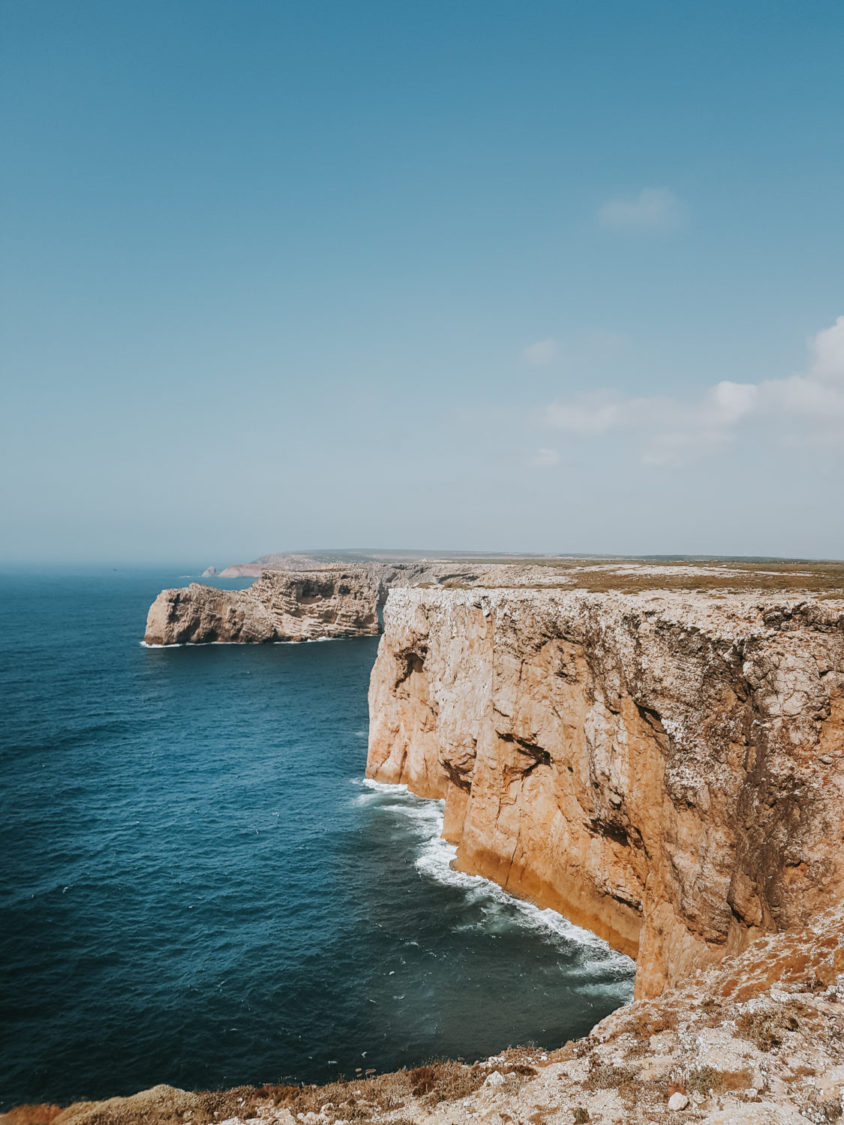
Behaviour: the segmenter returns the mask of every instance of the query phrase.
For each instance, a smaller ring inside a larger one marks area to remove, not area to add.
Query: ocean
[[[161,1082],[192,1089],[276,1082],[323,1082],[375,1067],[379,1072],[443,1057],[480,1058],[518,1042],[554,1046],[581,1034],[632,995],[633,965],[590,934],[505,894],[492,883],[451,871],[452,848],[440,839],[442,804],[365,781],[368,682],[378,638],[261,646],[222,645],[151,649],[140,645],[148,605],[161,588],[191,580],[177,571],[0,572],[0,1110],[22,1102],[58,1102],[131,1093]]]

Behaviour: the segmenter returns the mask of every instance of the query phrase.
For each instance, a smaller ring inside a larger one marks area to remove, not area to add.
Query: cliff
[[[194,583],[185,588],[163,590],[149,609],[144,639],[147,644],[161,645],[190,643],[303,641],[326,637],[342,637],[377,634],[379,630],[378,612],[382,589],[377,577],[366,567],[341,567],[310,571],[267,572],[247,589],[239,591],[223,590]]]
[[[258,563],[226,568],[218,577],[261,577],[246,590],[235,591],[194,583],[186,587],[162,590],[148,611],[144,642],[150,645],[224,643],[261,643],[376,634],[380,631],[379,614],[388,588],[392,585],[436,584],[453,581],[483,581],[489,567],[476,571],[461,564],[420,560],[408,563],[318,564],[306,556],[268,556],[290,564],[289,569],[262,569]]]
[[[149,610],[147,644],[284,641],[377,633],[379,607],[388,591],[386,629],[371,680],[368,776],[446,800],[445,833],[458,847],[456,866],[492,878],[513,893],[556,909],[637,959],[637,996],[653,996],[698,968],[742,949],[759,933],[799,927],[827,902],[844,898],[844,699],[844,598],[840,598],[840,567],[702,566],[554,561],[550,566],[418,561],[265,572],[247,591],[225,591],[198,585],[162,592]]]
[[[637,958],[636,996],[650,997],[728,954],[736,954],[762,932],[800,928],[820,909],[844,897],[844,601],[825,595],[671,590],[596,591],[559,588],[392,589],[385,606],[385,628],[371,682],[368,776],[446,800],[445,834],[458,845],[457,867],[491,878],[513,893],[558,910]]]

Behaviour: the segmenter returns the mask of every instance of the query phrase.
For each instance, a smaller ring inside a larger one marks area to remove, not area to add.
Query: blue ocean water
[[[479,1058],[516,1042],[555,1045],[582,1033],[632,994],[632,964],[553,914],[515,901],[487,882],[450,871],[451,850],[440,838],[441,804],[363,782],[367,736],[367,684],[378,641],[375,637],[299,645],[145,648],[139,644],[148,604],[162,586],[184,585],[185,575],[163,572],[44,573],[0,576],[0,974],[0,1109],[26,1101],[66,1101],[129,1093],[162,1082],[195,1089],[280,1081],[324,1081],[368,1067],[386,1070],[443,1056]]]

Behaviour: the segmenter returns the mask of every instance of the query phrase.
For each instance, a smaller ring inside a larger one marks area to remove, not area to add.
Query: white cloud
[[[549,448],[540,448],[530,457],[529,464],[535,467],[548,468],[555,466],[559,463],[559,455],[557,451]]]
[[[810,343],[814,358],[811,372],[814,378],[840,386],[844,385],[844,316],[840,316],[831,327],[818,333]]]
[[[725,424],[732,424],[754,411],[758,397],[758,387],[753,384],[740,384],[728,381],[722,381],[714,386],[708,393],[710,408],[715,418]]]
[[[546,365],[554,359],[557,353],[558,347],[556,340],[550,338],[533,343],[523,350],[523,358],[529,363],[535,366],[541,366]]]
[[[551,403],[546,409],[546,420],[552,427],[584,433],[598,434],[625,424],[625,415],[632,405],[629,401],[625,402],[612,392],[607,391],[594,394],[585,394],[572,401]]]
[[[606,228],[628,232],[661,232],[673,230],[680,226],[684,220],[685,209],[677,197],[668,188],[643,188],[637,195],[626,198],[618,198],[607,201],[599,210],[597,215],[600,225]]]
[[[643,462],[655,465],[677,465],[729,444],[741,423],[752,420],[775,422],[790,429],[785,438],[790,443],[844,443],[844,316],[810,340],[811,363],[806,373],[755,383],[717,382],[695,401],[689,401],[673,396],[625,397],[611,390],[581,395],[572,400],[551,402],[544,410],[544,422],[550,427],[596,436],[624,429],[639,437]]]
[[[808,344],[814,360],[808,371],[785,379],[765,381],[759,384],[759,393],[762,407],[770,412],[779,412],[801,421],[808,430],[808,439],[819,441],[838,440],[844,425],[844,315],[830,327],[818,333]]]

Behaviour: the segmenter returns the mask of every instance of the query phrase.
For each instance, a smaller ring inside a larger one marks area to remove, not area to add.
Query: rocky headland
[[[467,568],[466,564],[436,561],[343,563],[323,562],[309,555],[267,556],[267,564],[237,564],[209,577],[256,577],[256,581],[245,590],[229,590],[194,582],[185,587],[162,590],[148,611],[144,640],[147,645],[222,643],[266,643],[370,635],[380,632],[379,615],[389,588],[394,585],[436,585],[448,582],[482,582],[490,567]]]
[[[380,628],[378,615],[382,588],[377,575],[365,567],[337,567],[285,572],[266,572],[246,590],[225,590],[197,583],[184,587],[161,591],[149,609],[144,639],[147,645],[196,644],[220,642],[264,643],[307,640],[377,634]]]
[[[149,643],[223,639],[246,641],[329,635],[328,627],[375,632],[382,600],[384,629],[371,681],[368,776],[446,801],[445,833],[457,846],[456,864],[591,928],[637,960],[636,998],[574,1044],[512,1049],[476,1064],[447,1062],[320,1087],[268,1086],[201,1095],[160,1087],[131,1098],[68,1107],[22,1107],[8,1116],[9,1125],[103,1125],[174,1121],[326,1125],[363,1121],[424,1125],[669,1121],[791,1123],[839,1121],[844,1111],[844,568],[837,565],[671,565],[556,560],[521,564],[372,564],[368,567],[269,573],[237,595],[202,587],[163,592],[150,611]],[[324,582],[324,595],[304,584]]]

